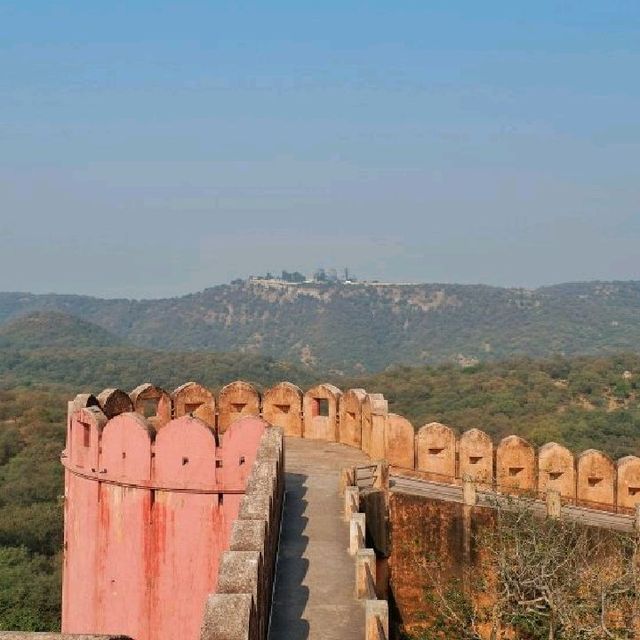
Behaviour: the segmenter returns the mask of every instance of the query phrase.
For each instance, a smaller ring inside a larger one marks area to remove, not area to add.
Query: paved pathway
[[[354,560],[348,553],[348,526],[343,519],[343,501],[338,492],[339,472],[342,467],[366,463],[367,459],[361,451],[343,445],[295,438],[286,438],[286,497],[277,569],[269,640],[361,640],[364,636],[364,606],[354,598],[355,568]]]

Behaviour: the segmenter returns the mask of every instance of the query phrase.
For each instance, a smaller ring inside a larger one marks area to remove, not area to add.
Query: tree
[[[516,638],[524,640],[596,640],[637,638],[640,630],[640,540],[637,534],[627,534],[583,525],[569,521],[541,517],[535,510],[533,501],[503,497],[495,502],[495,526],[484,527],[473,539],[478,559],[477,566],[465,568],[462,577],[447,577],[445,568],[432,558],[426,561],[425,572],[429,579],[428,598],[436,615],[423,637],[428,640],[439,638],[469,640]]]

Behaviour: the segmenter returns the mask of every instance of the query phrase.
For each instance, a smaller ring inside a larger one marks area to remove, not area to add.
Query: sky
[[[54,292],[144,298],[181,295],[252,274],[347,267],[360,278],[399,282],[452,282],[531,287],[574,280],[640,279],[640,3],[634,0],[508,2],[437,0],[379,2],[321,1],[63,1],[0,1],[0,291]]]

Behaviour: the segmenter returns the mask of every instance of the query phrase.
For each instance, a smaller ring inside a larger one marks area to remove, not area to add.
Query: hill
[[[232,351],[257,354],[344,373],[378,371],[395,363],[414,364],[498,360],[517,355],[547,357],[552,355],[609,354],[621,351],[635,351],[640,341],[640,282],[599,282],[564,284],[530,290],[492,287],[481,285],[291,284],[271,281],[248,281],[219,286],[178,298],[154,300],[107,300],[85,296],[43,295],[0,293],[0,323],[37,310],[54,310],[80,317],[138,346],[164,350],[191,350]]]
[[[68,314],[55,311],[38,311],[16,319],[0,327],[0,348],[32,349],[36,348],[87,347],[107,347],[122,344],[123,340],[110,333],[101,327]]]

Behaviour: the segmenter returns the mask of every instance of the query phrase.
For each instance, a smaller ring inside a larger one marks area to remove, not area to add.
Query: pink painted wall
[[[157,432],[137,413],[125,413],[107,421],[99,410],[92,408],[74,412],[70,421],[65,461],[65,547],[62,630],[67,633],[126,634],[138,640],[197,640],[207,595],[215,591],[220,556],[228,549],[231,527],[238,513],[242,493],[217,493],[213,491],[243,490],[266,425],[260,418],[244,418],[234,423],[222,437],[219,447],[209,426],[188,415],[171,421]]]

